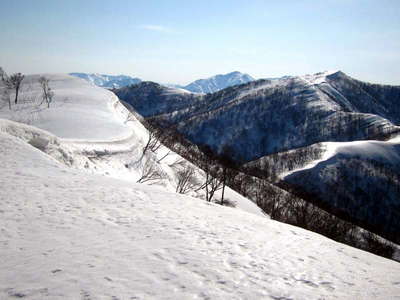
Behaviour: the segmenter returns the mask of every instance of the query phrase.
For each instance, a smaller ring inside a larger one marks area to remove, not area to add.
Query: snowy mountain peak
[[[320,84],[324,82],[326,82],[326,77],[334,74],[339,72],[343,74],[345,74],[340,71],[336,70],[332,71],[328,71],[320,72],[313,74],[307,74],[303,76],[299,76],[300,78],[308,83],[313,84]]]
[[[254,78],[247,74],[236,71],[230,73],[226,74],[220,74],[204,79],[200,79],[193,82],[183,88],[189,91],[197,93],[211,93],[216,92],[225,88],[232,86],[247,83],[255,80]]]

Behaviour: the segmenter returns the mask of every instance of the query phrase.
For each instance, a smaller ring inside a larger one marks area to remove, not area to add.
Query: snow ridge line
[[[365,147],[366,145],[375,143],[378,144],[391,145],[389,144],[395,145],[400,144],[400,134],[386,141],[370,140],[362,140],[347,142],[325,142],[321,143],[322,147],[324,148],[324,152],[319,159],[314,160],[307,163],[303,166],[290,171],[284,173],[279,176],[283,179],[294,173],[313,168],[322,162],[326,161],[332,157],[340,151],[338,151],[340,147],[358,146],[362,145]]]
[[[132,150],[137,142],[137,136],[132,126],[126,121],[126,126],[130,127],[131,131],[130,135],[122,138],[111,140],[93,140],[75,139],[59,138],[60,142],[65,145],[72,148],[74,153],[81,153],[83,154],[92,152],[101,153],[114,154],[118,154],[132,151]],[[109,106],[116,116],[122,120],[127,120],[132,121],[139,122],[128,110],[120,101],[116,94],[111,97],[112,102],[110,102]]]

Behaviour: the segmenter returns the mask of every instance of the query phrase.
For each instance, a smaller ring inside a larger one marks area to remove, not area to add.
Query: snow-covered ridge
[[[282,179],[294,173],[299,172],[316,167],[318,164],[328,160],[337,155],[350,155],[366,159],[374,159],[378,161],[384,161],[391,162],[391,164],[400,164],[400,153],[395,150],[393,146],[400,145],[400,134],[386,141],[367,140],[363,141],[339,142],[325,142],[321,143],[321,147],[324,149],[324,153],[319,159],[312,161],[301,167],[284,173],[280,175]]]
[[[28,76],[23,86],[20,96],[19,104],[13,106],[11,111],[6,104],[0,108],[0,117],[18,121],[18,123],[0,119],[0,131],[6,132],[27,142],[66,165],[78,169],[84,169],[89,173],[100,174],[133,182],[140,179],[151,164],[163,178],[150,183],[162,186],[171,191],[175,191],[176,179],[178,169],[174,166],[178,161],[188,166],[192,164],[162,146],[156,154],[151,152],[143,155],[142,151],[147,142],[148,132],[136,117],[130,113],[114,94],[102,88],[96,87],[81,79],[66,75],[45,74],[50,80],[50,85],[55,95],[49,109],[39,105],[40,101],[40,88],[37,82],[39,75]],[[260,209],[253,203],[232,190],[228,189],[227,198],[239,208],[260,215],[264,215]],[[196,169],[196,179],[200,182],[205,178],[202,170]],[[190,191],[190,196],[202,197],[204,190]],[[38,114],[36,118],[32,118],[32,113]],[[162,159],[167,154],[166,158]]]
[[[166,95],[184,94],[188,94],[193,93],[183,88],[171,87],[167,87],[167,88],[163,93]]]
[[[156,299],[258,299],[394,299],[400,292],[400,264],[332,241],[315,233],[236,210],[207,203],[158,188],[86,173],[65,167],[16,137],[0,131],[0,146],[2,169],[0,173],[0,231],[0,299],[22,298],[27,299]]]
[[[124,124],[124,120],[115,111],[114,106],[120,100],[111,92],[99,87],[91,85],[85,81],[65,74],[43,74],[50,78],[50,86],[54,93],[54,97],[49,109],[39,106],[41,94],[40,87],[37,81],[40,75],[34,75],[28,76],[24,79],[18,106],[13,107],[11,111],[6,107],[1,107],[0,112],[0,118],[5,118],[24,123],[49,131],[61,138],[89,140],[93,141],[100,140],[112,140],[125,138],[130,135],[131,129]]]
[[[326,77],[333,74],[340,72],[339,70],[330,70],[332,71],[317,72],[319,73],[311,74],[307,74],[303,76],[299,76],[301,79],[312,85],[316,84],[320,84],[326,82]]]
[[[121,88],[121,87],[141,82],[142,81],[138,78],[134,78],[130,76],[124,75],[110,75],[94,73],[90,74],[86,73],[70,73],[69,75],[75,76],[76,77],[81,78],[93,84],[94,85],[106,88]]]

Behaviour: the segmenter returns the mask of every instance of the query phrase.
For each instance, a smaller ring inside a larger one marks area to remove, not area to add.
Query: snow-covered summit
[[[336,70],[330,70],[332,71],[317,72],[319,73],[311,74],[307,74],[299,77],[304,80],[308,83],[313,84],[320,84],[326,82],[327,82],[326,77],[336,73],[340,72],[342,71]]]

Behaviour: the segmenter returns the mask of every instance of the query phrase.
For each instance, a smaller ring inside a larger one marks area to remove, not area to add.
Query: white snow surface
[[[182,94],[191,94],[193,93],[183,88],[169,87],[167,87],[167,88],[164,92],[165,95],[169,95]]]
[[[280,177],[284,178],[296,172],[299,172],[316,167],[320,163],[326,161],[336,155],[355,156],[367,159],[374,159],[381,162],[382,160],[400,163],[400,157],[398,151],[392,147],[400,144],[400,135],[398,135],[386,141],[368,140],[345,142],[325,142],[319,143],[324,150],[324,152],[320,158],[312,161],[301,167],[281,174]]]
[[[0,181],[0,299],[265,299],[400,299],[400,264],[335,242],[312,232],[234,209],[209,203],[154,187],[87,173],[69,168],[15,136],[0,132],[0,149],[2,168]]]
[[[326,76],[328,76],[330,75],[338,72],[338,70],[330,70],[332,71],[317,72],[319,73],[311,74],[307,74],[299,77],[311,85],[318,84],[320,84],[326,82]]]
[[[49,109],[44,105],[34,107],[32,106],[41,102],[41,94],[40,87],[36,80],[42,75],[32,75],[28,76],[24,79],[19,98],[19,104],[13,107],[11,113],[8,109],[6,102],[1,103],[0,114],[0,118],[5,118],[24,123],[49,131],[61,138],[79,139],[88,140],[111,140],[125,138],[131,134],[129,127],[124,124],[124,120],[116,113],[115,106],[119,105],[119,99],[111,92],[105,89],[92,85],[84,80],[64,74],[41,74],[50,78],[50,86],[54,93],[54,99]]]

